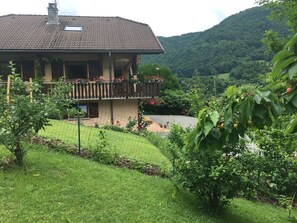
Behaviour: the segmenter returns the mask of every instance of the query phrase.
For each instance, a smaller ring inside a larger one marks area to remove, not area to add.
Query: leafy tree
[[[259,75],[262,74],[267,74],[265,73],[269,72],[269,68],[266,62],[252,61],[250,61],[242,64],[232,69],[230,73],[230,78],[234,78],[236,81],[241,80],[245,83],[260,83]]]
[[[190,101],[186,93],[185,93],[181,90],[165,90],[162,94],[160,98],[158,100],[155,106],[155,111],[160,114],[183,115],[184,115],[188,114],[190,107]]]
[[[25,149],[22,144],[22,141],[29,137],[33,132],[37,132],[45,126],[50,124],[48,117],[53,116],[61,115],[63,114],[59,111],[61,103],[65,107],[69,106],[71,102],[66,96],[67,89],[67,85],[61,86],[54,89],[53,90],[51,95],[41,95],[41,86],[36,83],[31,83],[25,82],[21,79],[20,75],[16,73],[12,63],[10,63],[11,71],[10,77],[11,83],[9,86],[9,92],[5,85],[1,85],[0,96],[0,144],[2,144],[15,156],[17,165],[23,165],[24,161]],[[59,103],[55,103],[58,101],[59,99]]]
[[[154,76],[161,77],[163,80],[161,87],[161,91],[163,92],[166,90],[180,90],[181,88],[178,82],[178,81],[177,77],[173,75],[168,67],[163,66],[156,64],[147,64],[139,67],[138,71],[139,73],[139,79],[143,81],[145,77],[150,77]]]
[[[277,53],[281,50],[282,50],[287,40],[287,38],[283,37],[284,38],[279,37],[279,34],[275,31],[271,30],[266,30],[263,38],[262,41],[266,45],[268,49],[267,53]]]
[[[261,5],[265,5],[269,8],[272,9],[271,18],[274,19],[283,20],[287,22],[288,26],[290,26],[293,31],[296,32],[297,32],[297,3],[296,1],[288,0],[258,0],[257,2]]]
[[[237,192],[243,189],[242,184],[241,172],[242,168],[236,160],[237,155],[241,152],[236,145],[243,138],[250,127],[261,128],[272,125],[273,121],[285,111],[289,113],[295,114],[297,109],[297,35],[297,33],[272,60],[273,66],[271,77],[272,82],[267,86],[261,89],[256,89],[252,86],[244,86],[240,88],[231,85],[226,91],[225,96],[225,107],[214,110],[206,108],[199,111],[198,118],[198,123],[196,127],[187,137],[185,146],[181,150],[181,154],[178,159],[176,167],[177,171],[176,177],[182,185],[201,197],[206,199],[211,207],[216,209],[227,200],[235,196]],[[297,121],[296,116],[292,116],[292,118],[286,126],[285,135],[297,133]]]

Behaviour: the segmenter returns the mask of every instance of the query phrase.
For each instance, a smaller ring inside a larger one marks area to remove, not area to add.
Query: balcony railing
[[[89,82],[87,83],[71,83],[72,89],[70,93],[70,97],[74,99],[81,100],[92,100],[113,99],[118,99],[139,98],[143,98],[158,97],[160,94],[160,82],[140,83],[130,83],[127,81],[122,81],[124,82],[98,83]],[[55,84],[44,84],[44,92],[48,92]]]

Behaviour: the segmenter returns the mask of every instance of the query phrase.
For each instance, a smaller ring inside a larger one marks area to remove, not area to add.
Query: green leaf
[[[269,97],[269,96],[271,92],[269,91],[262,91],[260,92],[263,97]]]
[[[272,110],[271,110],[274,117],[277,117],[281,115],[283,111],[283,109],[281,105],[281,104],[273,102],[271,103],[272,107]]]
[[[297,95],[295,95],[291,101],[291,102],[297,109]]]
[[[194,142],[195,144],[199,144],[198,143],[201,139],[202,134],[203,132],[201,130],[196,134]]]
[[[220,116],[218,112],[217,111],[213,111],[210,115],[210,118],[214,126],[216,125],[219,119],[219,115]]]
[[[296,34],[286,43],[284,48],[288,50],[289,51],[290,51],[293,49],[297,42],[297,34]]]
[[[221,131],[217,128],[214,128],[212,132],[211,130],[211,135],[217,140],[219,140],[222,135]]]
[[[245,100],[243,101],[242,102],[238,109],[241,114],[241,117],[240,117],[243,122],[244,122],[248,121],[251,115],[252,109],[252,100],[250,97]]]
[[[232,96],[238,92],[238,90],[236,86],[231,86],[227,88],[226,93],[227,98],[231,98]]]
[[[273,77],[277,77],[280,73],[281,71],[294,62],[296,58],[294,57],[296,56],[291,56],[284,60],[281,60],[274,64],[273,68],[272,69],[272,75]]]
[[[267,97],[263,97],[263,98],[265,101],[266,102],[271,102],[272,100],[271,99]]]
[[[296,62],[292,64],[288,70],[288,74],[290,81],[297,73],[297,62]],[[296,59],[297,61],[297,58]]]
[[[286,129],[284,133],[286,135],[288,135],[292,133],[296,132],[297,128],[297,118],[296,118],[292,120],[291,120]]]
[[[240,123],[239,122],[237,129],[238,134],[242,137],[244,137],[245,131],[245,127]]]
[[[278,52],[274,57],[272,61],[272,62],[274,65],[277,61],[282,60],[283,60],[288,57],[292,56],[292,52],[291,54],[290,52],[286,50],[281,50],[283,51]]]
[[[259,104],[261,103],[262,97],[259,93],[257,94],[255,94],[253,98],[256,103]]]
[[[237,130],[234,128],[233,128],[230,135],[229,136],[229,142],[232,144],[236,144],[238,142],[239,138],[239,136]]]
[[[266,107],[265,107],[262,105],[255,105],[253,115],[254,116],[258,117],[262,119],[266,119],[265,118],[267,112]]]
[[[204,114],[207,109],[205,108],[203,109],[201,109],[198,114],[198,122],[202,121],[201,120],[202,115]]]
[[[207,122],[204,124],[203,131],[205,135],[206,137],[213,128],[215,126],[210,122]]]

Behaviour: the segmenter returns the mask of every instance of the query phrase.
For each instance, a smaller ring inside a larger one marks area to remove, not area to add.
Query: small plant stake
[[[78,115],[78,154],[82,153],[81,152],[81,145],[80,130],[80,106],[78,101],[77,105]]]

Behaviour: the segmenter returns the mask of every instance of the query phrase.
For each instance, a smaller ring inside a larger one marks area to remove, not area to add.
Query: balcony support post
[[[112,55],[110,51],[109,53],[109,75],[110,83],[112,83]],[[114,125],[114,121],[113,106],[113,102],[114,101],[110,100],[110,104],[111,118],[111,124]],[[110,84],[109,88],[110,98],[112,94],[112,84]]]

